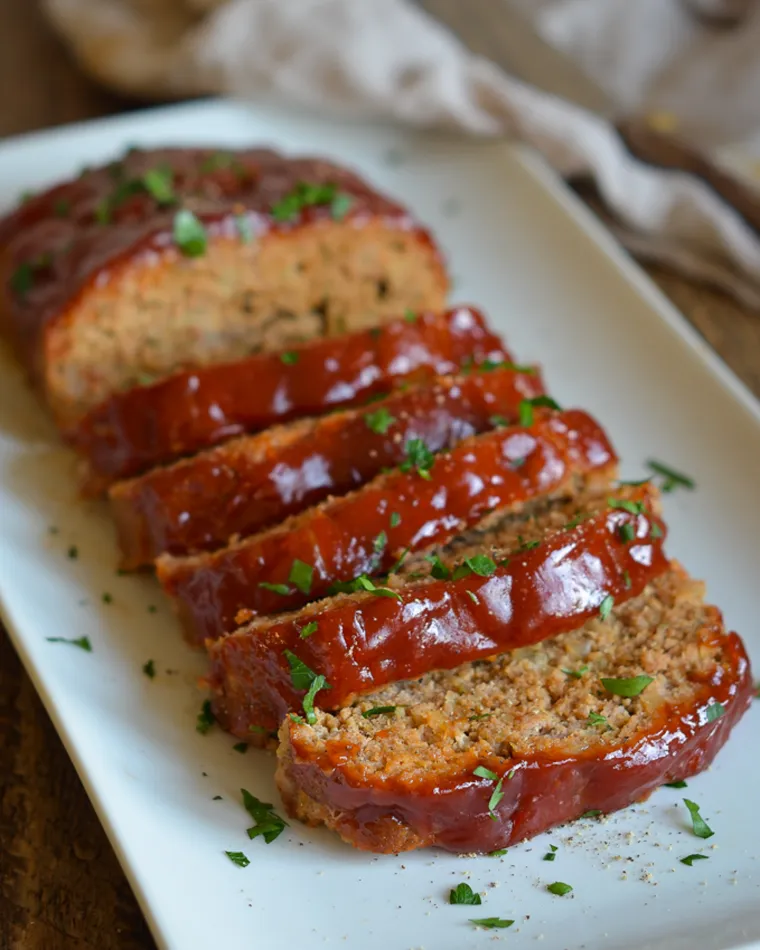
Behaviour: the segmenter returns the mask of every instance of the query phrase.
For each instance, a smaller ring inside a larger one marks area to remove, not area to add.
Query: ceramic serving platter
[[[760,754],[760,701],[746,716],[711,770],[689,782],[688,793],[716,832],[708,842],[693,836],[680,791],[663,787],[647,802],[602,820],[583,820],[511,849],[503,857],[454,857],[438,851],[378,857],[353,851],[330,833],[293,824],[273,843],[248,839],[240,789],[277,804],[273,758],[265,752],[234,752],[232,739],[217,729],[201,736],[194,727],[203,696],[196,684],[204,658],[188,650],[152,578],[117,576],[115,544],[105,509],[77,500],[75,467],[8,353],[0,354],[0,599],[5,622],[117,851],[159,945],[179,950],[313,948],[466,950],[496,945],[553,950],[718,950],[760,946]],[[554,395],[563,405],[587,407],[607,426],[624,461],[625,477],[642,476],[646,459],[657,458],[693,476],[698,488],[666,497],[671,552],[707,581],[709,596],[724,608],[728,624],[742,633],[760,669],[757,591],[760,578],[760,407],[617,245],[537,158],[519,148],[353,125],[222,102],[206,102],[130,115],[23,137],[0,144],[0,201],[10,207],[24,190],[41,188],[90,164],[111,159],[131,144],[270,144],[292,153],[321,154],[355,166],[378,186],[406,201],[440,238],[450,258],[455,300],[481,304],[521,360],[541,360]],[[448,905],[448,890],[463,880],[484,895],[479,908]],[[507,930],[480,931],[467,921],[472,916],[514,919]],[[85,636],[92,642],[92,653],[47,638]],[[545,889],[554,880],[572,884],[572,894],[558,898]],[[231,864],[224,851],[243,851],[251,862],[245,869]],[[688,867],[678,860],[696,851],[709,857]],[[551,843],[558,848],[554,863],[541,860]],[[155,661],[155,679],[142,673],[148,659]]]

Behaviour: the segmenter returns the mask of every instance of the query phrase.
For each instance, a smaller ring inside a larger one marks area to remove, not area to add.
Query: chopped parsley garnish
[[[280,354],[280,359],[283,364],[288,365],[294,365],[298,363],[299,357],[299,353],[295,351],[285,351]]]
[[[692,822],[693,833],[698,837],[705,839],[712,837],[714,833],[701,816],[699,806],[695,803],[687,799],[683,799],[684,803],[689,811]]]
[[[660,526],[656,522],[652,522],[650,528],[650,537],[654,539],[658,539],[663,537],[663,532]]]
[[[488,857],[500,857],[505,855],[508,853],[508,849],[498,849],[488,853]]]
[[[482,713],[484,714],[479,714],[468,717],[469,721],[481,721],[487,719],[491,717],[492,713]]]
[[[65,643],[79,648],[87,652],[92,652],[92,646],[88,636],[77,638],[51,637],[46,638],[47,642],[60,643]]]
[[[338,191],[334,184],[309,184],[302,181],[289,193],[272,206],[271,213],[273,218],[279,222],[287,222],[295,220],[302,210],[308,207],[320,205],[330,205],[331,215],[336,220],[341,220],[350,209],[353,203],[351,196]]]
[[[148,678],[153,679],[155,676],[155,665],[154,660],[150,659],[142,667],[142,671]]]
[[[480,894],[473,892],[471,888],[468,884],[463,882],[459,884],[449,892],[449,904],[474,905],[479,905],[482,903]]]
[[[177,200],[173,188],[173,173],[171,169],[167,167],[158,167],[147,170],[142,177],[142,182],[146,190],[159,204],[163,205],[172,204]]]
[[[467,576],[470,574],[475,574],[482,577],[489,577],[493,575],[496,570],[497,565],[488,555],[476,554],[464,560],[463,564],[457,567],[451,579],[456,580],[460,577]]]
[[[379,555],[382,554],[387,546],[388,540],[387,533],[383,530],[373,539],[373,549],[375,553]]]
[[[445,580],[450,579],[451,573],[450,569],[445,566],[437,554],[429,554],[424,557],[432,566],[431,573],[434,579]]]
[[[232,153],[223,151],[216,151],[202,160],[200,167],[201,173],[213,172],[219,170],[230,169],[239,164],[236,155]]]
[[[550,845],[550,851],[543,855],[542,860],[547,861],[554,861],[556,857],[556,853],[558,849],[557,846]]]
[[[239,867],[244,868],[248,866],[250,862],[246,855],[242,852],[225,851],[226,855],[232,863]]]
[[[248,731],[263,734],[269,734],[270,730],[269,730],[262,726],[258,724],[251,724]]]
[[[107,604],[111,604],[113,602],[113,598],[111,594],[107,592],[104,592],[101,598],[103,603]]]
[[[572,886],[562,882],[554,882],[554,883],[547,885],[547,891],[558,896],[564,896],[568,894],[573,890]]]
[[[222,800],[222,796],[220,795],[216,795],[212,797],[212,799],[213,801]]]
[[[714,702],[709,705],[706,710],[706,718],[707,722],[714,722],[726,712],[725,708],[720,702]]]
[[[303,708],[306,715],[307,722],[312,725],[316,723],[317,719],[314,709],[314,701],[317,694],[321,690],[331,688],[323,674],[319,674],[313,680],[303,700]]]
[[[244,789],[241,790],[243,805],[255,822],[254,826],[246,830],[249,838],[253,839],[261,835],[267,844],[276,839],[282,832],[288,823],[275,812],[272,804],[263,802]]]
[[[605,689],[611,694],[627,698],[632,698],[640,695],[653,681],[653,677],[642,674],[637,676],[629,678],[601,678],[601,682]]]
[[[487,917],[489,918],[470,919],[470,922],[476,926],[488,929],[504,929],[513,925],[514,920],[511,920],[494,917]]]
[[[239,742],[232,746],[233,750],[238,753],[243,754],[247,752],[249,747],[246,742]]]
[[[148,612],[153,614],[157,613],[158,607],[157,609],[156,605],[150,604],[147,609]]]
[[[24,297],[32,288],[34,281],[34,271],[32,265],[28,262],[23,262],[14,271],[9,280],[10,288],[19,296]]]
[[[588,665],[584,665],[576,670],[572,670],[564,668],[561,669],[561,673],[562,672],[569,676],[573,678],[580,679],[589,669]]]
[[[622,510],[634,515],[642,514],[645,510],[642,502],[625,499],[610,498],[606,499],[610,508]]]
[[[292,722],[301,724],[305,723],[304,718],[297,714],[292,712],[287,715]]]
[[[316,723],[316,715],[314,711],[314,700],[319,691],[331,688],[324,675],[315,673],[293,653],[287,649],[283,651],[289,665],[291,673],[291,681],[294,688],[300,690],[308,690],[303,700],[303,707],[308,724]]]
[[[69,215],[71,208],[70,201],[64,198],[59,198],[54,203],[53,209],[56,216],[63,219]]]
[[[634,527],[629,521],[619,526],[618,533],[620,540],[624,543],[629,543],[635,539],[635,531]]]
[[[281,583],[259,582],[258,587],[278,594],[282,596],[286,596],[292,593],[292,589],[286,584]]]
[[[414,311],[410,309],[406,309],[403,316],[406,323],[415,323],[417,320],[417,315]]]
[[[319,625],[317,621],[311,621],[301,628],[298,636],[302,639],[306,639],[318,630]]]
[[[310,593],[313,575],[314,570],[312,566],[296,558],[291,567],[288,579],[299,591],[306,595]]]
[[[599,817],[604,813],[599,809],[591,809],[586,811],[579,816],[579,819],[589,819]]]
[[[676,789],[680,789],[688,787],[687,782],[683,780],[680,780],[664,784],[666,785],[664,786]]]
[[[489,815],[493,820],[497,820],[497,816],[495,810],[498,805],[505,795],[502,789],[504,777],[500,777],[492,771],[482,766],[477,766],[472,773],[478,777],[484,778],[496,783],[495,789],[492,793],[488,803]],[[510,773],[508,777],[512,778]]]
[[[368,428],[374,433],[384,435],[395,420],[391,413],[384,406],[375,411],[367,414],[365,417],[365,422]]]
[[[587,718],[587,723],[591,726],[601,726],[610,727],[606,717],[596,712],[592,711]]]
[[[328,590],[328,594],[341,593],[353,593],[359,591],[367,591],[372,593],[376,596],[387,597],[402,600],[402,595],[398,592],[386,587],[378,587],[365,573],[350,581],[346,582],[337,581],[333,583]]]
[[[681,863],[691,867],[694,861],[699,860],[705,860],[709,859],[709,856],[701,854],[691,854],[683,858],[679,859]]]
[[[430,480],[431,476],[429,471],[434,462],[434,456],[425,443],[423,439],[418,438],[409,440],[405,447],[407,459],[400,467],[401,471],[407,472],[414,468],[422,478]]]
[[[478,372],[489,372],[498,369],[505,369],[520,373],[535,375],[536,371],[534,366],[517,364],[507,361],[494,361],[487,358],[480,363],[478,367]]]
[[[632,583],[629,571],[626,569],[623,573],[623,577],[624,587],[626,590],[630,590],[632,586]]]
[[[396,710],[397,706],[393,705],[385,706],[374,707],[361,713],[363,718],[371,718],[382,715],[391,714]]]
[[[614,605],[614,597],[609,593],[602,601],[599,608],[599,615],[602,620],[606,620],[608,617]]]
[[[509,420],[505,417],[501,415],[494,415],[489,418],[489,424],[495,427],[504,427],[510,425]]]
[[[671,492],[678,487],[682,487],[687,489],[692,490],[696,487],[694,480],[688,476],[673,469],[655,460],[648,460],[646,465],[664,479],[661,487],[663,492]]]
[[[539,540],[526,541],[518,534],[519,550],[524,551],[528,551],[537,548],[540,544]]]
[[[237,231],[242,243],[247,244],[253,240],[253,229],[250,219],[244,214],[237,214],[234,219]]]
[[[543,395],[530,399],[522,399],[519,406],[519,421],[521,426],[531,426],[534,422],[534,408],[541,407],[550,408],[555,410],[559,410],[560,406],[555,400],[548,396]]]
[[[465,592],[469,597],[474,604],[479,605],[480,601],[476,594],[472,591],[468,589]]]
[[[197,715],[196,726],[196,731],[204,735],[209,731],[216,721],[211,706],[210,700],[205,700],[202,705],[201,710]]]
[[[190,257],[202,256],[205,252],[207,247],[207,235],[205,227],[192,211],[185,209],[181,209],[174,215],[173,230],[173,238],[183,255]]]
[[[397,527],[401,522],[401,515],[397,512],[392,512],[390,518],[390,527],[393,528]]]

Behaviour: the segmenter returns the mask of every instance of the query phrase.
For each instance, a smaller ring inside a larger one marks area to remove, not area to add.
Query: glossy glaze
[[[328,205],[307,207],[294,222],[276,222],[270,209],[300,182],[335,185],[353,199],[347,217],[355,227],[379,217],[392,225],[413,232],[432,247],[431,238],[400,205],[379,194],[355,174],[318,158],[287,159],[271,150],[219,151],[204,149],[160,149],[147,151],[133,150],[119,160],[92,170],[32,197],[0,221],[0,252],[11,275],[21,264],[35,264],[34,284],[23,296],[5,284],[0,310],[28,366],[38,372],[45,328],[64,316],[77,297],[93,285],[106,283],[126,264],[151,259],[173,246],[172,229],[176,206],[161,207],[147,191],[135,191],[115,206],[107,223],[99,222],[96,210],[125,184],[140,179],[146,172],[166,167],[172,169],[174,194],[204,222],[211,235],[238,236],[239,216],[245,213],[250,234],[256,238],[272,230],[288,230],[331,216]],[[206,168],[211,158],[223,154],[229,158],[224,167]]]
[[[347,842],[360,849],[388,853],[434,845],[459,853],[484,852],[504,848],[596,809],[608,813],[647,798],[660,784],[685,779],[708,767],[753,699],[753,685],[747,653],[735,633],[724,638],[723,650],[727,660],[697,689],[694,701],[680,707],[664,707],[658,720],[622,745],[605,748],[601,743],[574,755],[558,749],[555,757],[534,755],[459,762],[459,769],[444,783],[418,782],[374,783],[357,774],[350,747],[337,741],[328,744],[322,758],[316,762],[303,741],[309,727],[286,722],[293,754],[282,765],[277,780],[286,803],[291,807],[298,788],[339,816],[336,829]],[[490,819],[488,804],[494,783],[473,776],[472,770],[481,764],[503,778],[503,798],[496,808],[497,820]],[[710,723],[705,711],[712,703],[721,703],[727,712]],[[713,637],[723,636],[717,627],[710,632]]]
[[[317,694],[317,705],[337,709],[354,695],[370,692],[382,686],[520,647],[581,626],[599,612],[601,602],[610,594],[618,604],[638,594],[650,580],[668,569],[662,546],[663,524],[648,514],[635,515],[619,509],[605,509],[574,528],[551,533],[538,548],[509,554],[509,562],[487,578],[472,574],[457,581],[421,581],[401,589],[399,599],[365,595],[325,602],[304,615],[286,615],[258,627],[255,623],[209,645],[210,677],[217,716],[227,729],[240,738],[251,738],[251,725],[275,730],[287,712],[299,708],[304,693],[293,688],[284,649],[290,649],[312,670],[325,676],[331,688]],[[635,541],[626,544],[617,533],[626,522],[634,525]],[[317,621],[318,629],[304,640],[299,634],[308,621]],[[650,538],[652,523],[660,525],[662,536]]]
[[[92,412],[68,436],[70,442],[86,459],[98,486],[189,454],[229,438],[303,416],[316,415],[335,408],[360,404],[374,395],[386,392],[401,381],[419,381],[456,371],[465,359],[508,359],[499,338],[489,330],[482,315],[470,308],[460,307],[441,314],[423,314],[411,321],[400,317],[384,326],[331,338],[321,338],[287,350],[290,362],[284,362],[281,353],[262,353],[234,363],[220,364],[175,374],[149,386],[136,388],[114,396]]]
[[[248,617],[297,609],[308,602],[325,596],[333,582],[351,580],[361,574],[387,573],[403,550],[415,551],[448,540],[452,535],[481,519],[490,509],[516,506],[532,498],[561,491],[573,477],[614,465],[615,455],[601,427],[582,411],[572,411],[541,419],[532,427],[503,428],[462,442],[449,453],[437,458],[425,480],[417,471],[395,471],[366,484],[363,489],[303,513],[297,520],[205,558],[176,561],[162,558],[157,564],[159,579],[167,593],[175,600],[189,641],[198,645],[235,628],[239,610]],[[265,589],[260,584],[287,584],[291,566],[296,559],[315,567],[308,595],[291,585],[287,596]],[[514,400],[505,413],[514,417],[519,403]],[[376,541],[384,532],[387,542],[378,553]]]
[[[493,415],[515,418],[520,400],[544,393],[541,375],[502,368],[487,372],[474,372],[465,376],[440,378],[433,385],[395,392],[386,399],[357,410],[345,410],[314,421],[294,439],[283,438],[284,431],[266,432],[221,446],[169,467],[155,469],[132,481],[115,485],[109,496],[119,536],[123,568],[132,569],[149,564],[162,552],[180,555],[222,547],[233,534],[242,538],[312,506],[331,495],[342,495],[376,476],[381,470],[403,463],[408,440],[421,438],[434,453],[489,427]],[[387,427],[370,425],[382,410],[394,420]]]

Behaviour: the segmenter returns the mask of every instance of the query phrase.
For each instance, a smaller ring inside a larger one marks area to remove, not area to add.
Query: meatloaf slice
[[[615,470],[616,458],[601,427],[585,413],[575,411],[541,418],[533,427],[507,427],[462,441],[447,454],[429,457],[429,468],[398,469],[378,477],[349,495],[330,499],[270,529],[212,553],[178,559],[163,555],[157,562],[158,577],[166,593],[173,598],[189,641],[196,644],[234,629],[240,611],[245,618],[297,608],[328,594],[337,581],[353,581],[358,575],[387,573],[404,549],[414,551],[442,543],[467,526],[475,524],[494,508],[516,510],[532,499],[573,496],[592,479],[606,487]],[[499,407],[504,419],[516,417],[520,401],[510,394],[510,400]],[[409,441],[406,451],[412,456],[411,448],[420,444]],[[292,582],[299,569],[305,577]]]
[[[385,468],[403,463],[408,442],[419,438],[434,453],[451,446],[462,438],[491,427],[494,415],[514,415],[521,400],[534,398],[545,392],[539,372],[528,367],[521,371],[503,365],[490,371],[438,378],[429,386],[409,387],[373,404],[272,428],[262,433],[235,439],[202,453],[111,487],[109,498],[122,552],[122,568],[130,570],[152,563],[159,554],[185,555],[221,547],[234,535],[245,537],[334,495],[340,495],[364,483]]]
[[[440,314],[428,312],[396,319],[385,326],[301,344],[289,350],[252,356],[237,362],[177,373],[157,382],[112,396],[67,432],[68,440],[86,460],[88,471],[86,489],[92,493],[118,478],[133,475],[243,433],[264,429],[273,424],[363,402],[398,385],[456,371],[465,362],[489,360],[488,365],[507,357],[499,338],[490,331],[482,315],[466,306]]]
[[[286,157],[270,150],[214,151],[206,149],[131,150],[119,160],[81,174],[26,201],[0,223],[0,312],[4,325],[59,420],[70,422],[114,393],[140,383],[144,375],[161,376],[179,367],[233,360],[259,350],[277,349],[307,337],[371,325],[404,311],[442,308],[448,282],[441,257],[431,238],[406,209],[377,192],[354,173],[322,159]]]
[[[642,800],[662,783],[685,779],[708,766],[751,701],[752,681],[745,648],[736,634],[725,632],[719,610],[702,604],[703,588],[675,564],[637,596],[575,631],[497,657],[384,688],[333,713],[315,711],[313,725],[286,717],[281,727],[277,782],[290,814],[312,825],[325,824],[358,849],[390,853],[434,845],[456,852],[485,852],[502,848],[584,814],[587,810],[613,811]]]
[[[321,685],[308,693],[311,701],[327,708],[339,708],[357,695],[438,669],[447,669],[577,628],[597,614],[606,615],[613,604],[635,596],[668,565],[662,551],[663,527],[651,510],[657,501],[654,491],[624,489],[608,499],[587,494],[574,500],[547,502],[542,509],[505,516],[480,542],[476,553],[455,565],[432,557],[432,576],[409,575],[385,584],[378,580],[358,588],[364,591],[315,603],[296,613],[258,620],[208,645],[214,710],[221,724],[238,737],[260,741],[262,730],[275,729],[286,713],[298,707],[317,676]]]

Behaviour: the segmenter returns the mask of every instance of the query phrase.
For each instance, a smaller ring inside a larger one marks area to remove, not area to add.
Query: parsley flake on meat
[[[181,209],[174,215],[173,232],[174,241],[184,256],[191,257],[199,257],[205,253],[207,246],[207,235],[205,227],[192,211],[188,209]]]
[[[370,430],[376,434],[385,435],[390,427],[396,420],[386,407],[380,407],[375,411],[365,415],[365,423]]]
[[[310,565],[296,558],[291,567],[288,579],[299,591],[306,595],[310,594],[314,568]]]
[[[629,678],[601,678],[601,682],[605,689],[611,694],[627,698],[632,698],[641,694],[653,681],[653,677],[642,674],[637,676]]]
[[[504,777],[500,777],[492,771],[482,766],[477,766],[472,773],[478,777],[484,778],[496,783],[495,787],[488,802],[489,815],[492,820],[497,820],[498,817],[495,810],[504,796],[502,789]],[[507,778],[512,778],[510,774]]]
[[[400,467],[401,472],[409,472],[414,468],[423,479],[431,480],[430,470],[435,460],[434,455],[427,446],[423,439],[418,438],[409,440],[405,447],[407,459]]]

